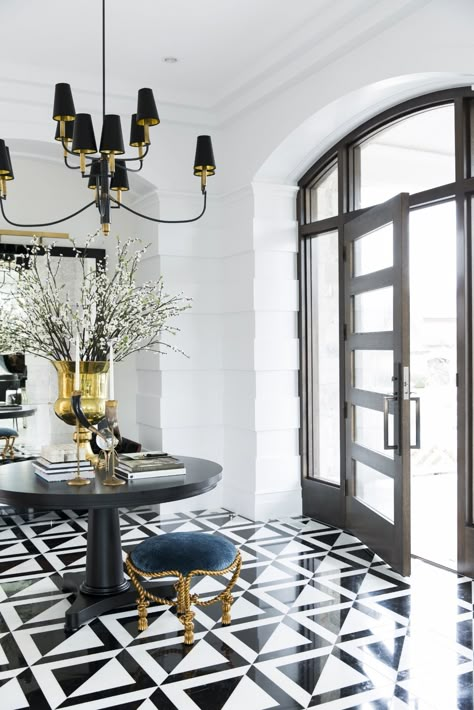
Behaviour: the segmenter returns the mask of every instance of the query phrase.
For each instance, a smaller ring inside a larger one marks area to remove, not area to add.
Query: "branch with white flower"
[[[190,307],[190,299],[167,294],[161,277],[155,281],[139,282],[138,275],[139,264],[148,247],[134,248],[140,240],[130,239],[123,244],[117,239],[115,269],[110,269],[108,256],[103,264],[92,270],[86,254],[93,236],[82,250],[75,248],[75,257],[79,264],[81,277],[78,294],[74,293],[75,284],[61,282],[61,269],[62,257],[53,257],[51,252],[54,245],[40,248],[36,243],[32,247],[27,268],[18,267],[0,289],[0,352],[26,352],[51,360],[73,360],[71,342],[79,332],[82,360],[106,361],[110,342],[114,342],[115,359],[119,361],[140,350],[149,350],[162,353],[173,346],[164,339],[177,333],[178,329],[169,322]]]

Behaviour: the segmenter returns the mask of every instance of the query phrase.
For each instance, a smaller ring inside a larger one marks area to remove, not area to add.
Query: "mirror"
[[[48,360],[26,353],[0,354],[0,402],[10,403],[17,393],[21,395],[22,404],[30,405],[36,408],[35,414],[30,417],[16,419],[12,411],[12,419],[1,419],[3,426],[11,426],[17,430],[19,435],[15,446],[22,455],[35,455],[39,453],[41,446],[51,443],[71,443],[72,429],[54,415],[53,405],[57,397],[57,376],[55,368]],[[28,269],[28,254],[30,245],[11,244],[0,244],[0,298],[5,298],[14,291],[14,285],[19,274],[11,267],[16,265]],[[76,289],[80,288],[83,271],[72,247],[53,247],[51,260],[58,263],[58,281],[67,284],[69,293],[74,296]],[[86,261],[90,269],[94,269],[105,259],[105,251],[101,249],[88,249]]]

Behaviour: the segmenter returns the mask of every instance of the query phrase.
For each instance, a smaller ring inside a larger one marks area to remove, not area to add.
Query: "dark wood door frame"
[[[300,392],[301,400],[301,440],[303,507],[304,513],[345,528],[344,486],[336,486],[313,478],[312,464],[307,445],[311,423],[308,413],[307,387],[311,368],[306,348],[311,339],[311,303],[307,293],[311,248],[308,243],[320,233],[338,229],[341,234],[344,223],[366,210],[358,210],[359,178],[357,171],[357,144],[394,121],[421,110],[449,103],[454,104],[455,124],[455,181],[411,195],[409,199],[410,209],[455,198],[457,213],[457,361],[458,410],[458,568],[461,573],[474,577],[473,402],[473,285],[472,273],[474,266],[472,245],[474,184],[474,98],[473,89],[469,86],[436,92],[409,100],[374,117],[347,135],[322,156],[303,176],[299,182],[298,210],[300,239],[299,270],[301,305],[299,324],[301,352]],[[332,161],[338,164],[338,215],[315,222],[309,222],[305,213],[306,192]],[[345,460],[344,441],[341,446],[341,460]],[[344,392],[344,374],[341,378],[341,392]],[[342,285],[340,300],[343,304]],[[342,235],[339,246],[342,251]]]

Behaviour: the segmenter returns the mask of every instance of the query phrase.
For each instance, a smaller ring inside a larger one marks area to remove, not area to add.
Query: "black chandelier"
[[[121,158],[125,152],[120,115],[106,113],[105,92],[105,0],[102,0],[102,113],[103,119],[100,144],[97,150],[91,114],[76,112],[70,85],[66,83],[56,83],[52,119],[57,122],[55,140],[61,142],[64,152],[64,162],[67,168],[80,171],[82,177],[88,180],[88,187],[96,192],[94,199],[83,207],[61,219],[39,224],[19,224],[8,219],[3,205],[7,197],[7,182],[15,179],[9,149],[4,140],[0,138],[0,205],[2,216],[7,223],[16,227],[42,227],[51,226],[73,218],[93,205],[99,210],[102,232],[106,235],[110,232],[111,210],[123,208],[134,215],[157,223],[179,224],[193,222],[201,218],[206,210],[207,195],[206,191],[207,177],[214,175],[216,168],[210,136],[202,135],[197,138],[194,166],[194,175],[200,177],[203,206],[199,215],[191,219],[169,220],[154,218],[135,211],[122,202],[122,192],[129,190],[128,173],[141,171],[150,146],[149,128],[161,123],[151,88],[143,88],[138,91],[137,112],[131,116],[130,146],[139,150],[136,157]],[[69,156],[79,159],[79,165],[72,165],[68,162]]]

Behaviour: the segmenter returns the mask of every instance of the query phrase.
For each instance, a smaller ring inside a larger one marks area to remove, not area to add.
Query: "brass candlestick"
[[[105,418],[108,424],[108,430],[111,435],[102,438],[107,443],[111,442],[105,451],[106,465],[106,477],[102,484],[109,486],[115,486],[124,485],[126,481],[115,476],[115,447],[120,437],[117,418],[117,408],[118,404],[117,400],[106,400]],[[117,440],[115,434],[119,435]]]
[[[117,408],[118,404],[117,400],[107,400],[105,404],[105,416],[98,422],[97,427],[92,426],[83,410],[81,406],[81,392],[73,392],[71,399],[71,405],[80,425],[96,435],[96,442],[99,447],[104,450],[106,461],[106,477],[102,484],[109,486],[115,486],[124,485],[126,481],[118,478],[115,474],[115,446],[121,439],[117,418]]]
[[[76,454],[77,464],[76,473],[75,477],[67,482],[67,485],[72,486],[78,486],[89,485],[91,481],[88,479],[81,476],[80,467],[80,451],[81,447],[80,432],[80,424],[78,419],[76,417],[76,434],[75,438],[76,444]],[[73,394],[74,395],[82,396],[80,391],[74,391]]]

